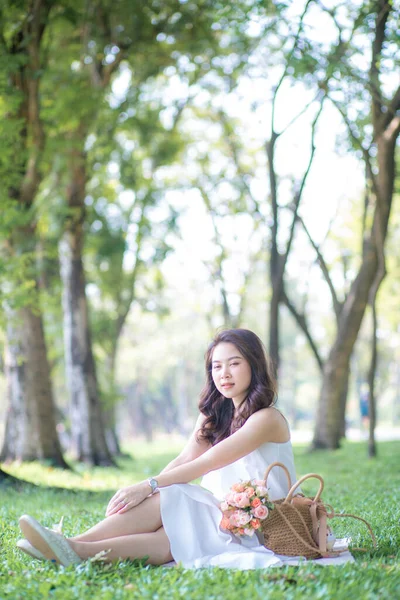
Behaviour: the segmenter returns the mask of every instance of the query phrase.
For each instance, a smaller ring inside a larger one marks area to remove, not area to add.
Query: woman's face
[[[251,382],[251,369],[250,365],[234,344],[226,342],[220,342],[214,349],[212,356],[212,377],[215,385],[219,392],[227,398],[231,398],[236,408],[238,408],[240,404],[246,396]]]

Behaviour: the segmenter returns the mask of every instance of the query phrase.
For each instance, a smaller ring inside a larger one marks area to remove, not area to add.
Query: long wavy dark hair
[[[272,364],[259,337],[251,331],[246,329],[230,329],[219,332],[209,346],[205,355],[206,382],[200,396],[199,409],[206,417],[197,435],[198,439],[205,440],[213,445],[226,438],[242,426],[251,415],[260,409],[268,407],[276,402],[277,386],[273,371]],[[212,357],[215,347],[222,342],[233,344],[248,362],[251,368],[251,381],[247,395],[239,407],[238,414],[234,417],[234,405],[232,401],[226,398],[217,390],[212,377]]]

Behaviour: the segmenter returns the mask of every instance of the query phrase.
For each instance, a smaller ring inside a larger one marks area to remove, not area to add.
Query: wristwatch
[[[147,481],[151,488],[151,494],[154,494],[158,489],[158,483],[156,479],[152,477],[147,480]]]

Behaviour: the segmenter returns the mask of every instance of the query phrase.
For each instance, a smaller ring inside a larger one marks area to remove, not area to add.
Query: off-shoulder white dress
[[[282,462],[289,470],[292,482],[296,481],[294,462],[291,441],[283,443],[265,443],[251,453],[229,465],[209,473],[202,478],[201,485],[191,484],[176,484],[160,489],[161,516],[164,528],[170,542],[171,553],[175,561],[188,568],[211,567],[211,566],[242,569],[264,568],[286,564],[297,564],[301,559],[277,555],[262,546],[258,535],[238,537],[220,528],[221,516],[220,503],[232,484],[251,479],[263,479],[267,466],[276,461]],[[284,497],[288,491],[288,482],[283,469],[274,468],[268,478],[269,495],[272,500]],[[340,564],[353,560],[351,553],[347,552],[335,558],[317,560],[319,564]]]

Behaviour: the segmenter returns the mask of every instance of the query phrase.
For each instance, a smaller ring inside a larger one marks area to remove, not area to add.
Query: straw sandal
[[[20,527],[25,537],[30,543],[37,550],[47,559],[53,562],[66,566],[82,562],[82,560],[78,555],[71,547],[66,538],[61,534],[44,527],[32,517],[28,515],[23,515],[19,520]]]

